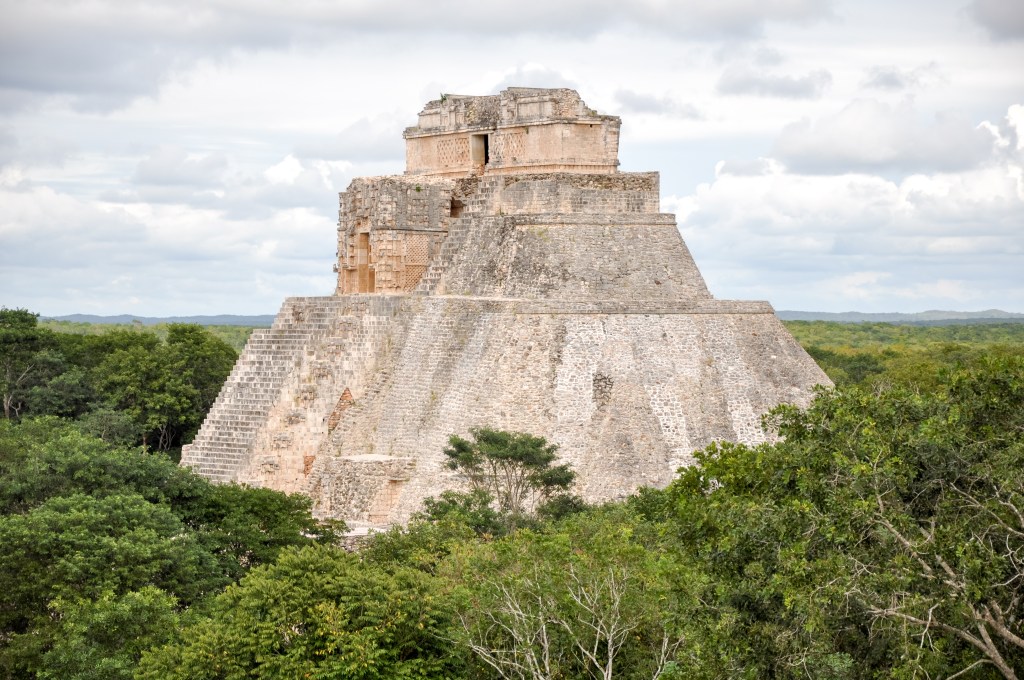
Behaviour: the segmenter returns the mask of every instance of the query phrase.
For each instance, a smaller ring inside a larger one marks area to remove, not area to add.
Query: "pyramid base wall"
[[[815,386],[829,381],[783,326],[767,303],[703,300],[686,303],[501,299],[459,296],[349,295],[326,298],[288,299],[269,334],[305,335],[279,363],[287,364],[260,389],[267,395],[263,412],[246,421],[230,420],[229,408],[219,400],[183,462],[202,471],[217,453],[211,445],[215,433],[248,427],[248,442],[220,478],[311,495],[317,515],[345,519],[351,526],[402,523],[421,507],[423,499],[461,484],[455,473],[445,468],[442,451],[450,434],[466,435],[470,428],[484,426],[538,434],[559,445],[559,453],[578,473],[577,491],[592,502],[624,498],[643,486],[663,487],[681,466],[692,463],[692,452],[720,439],[755,444],[765,440],[759,417],[779,403],[809,404]],[[267,337],[258,337],[252,349],[247,347],[235,370],[268,362]]]

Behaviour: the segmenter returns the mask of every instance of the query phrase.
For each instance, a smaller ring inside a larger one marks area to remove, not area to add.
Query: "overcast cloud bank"
[[[401,133],[424,103],[444,92],[487,94],[511,85],[577,88],[591,107],[623,117],[623,170],[662,170],[663,210],[672,211],[715,296],[768,300],[778,308],[883,311],[943,308],[1024,310],[1024,279],[1019,271],[1024,248],[1024,4],[1007,0],[890,3],[812,0],[546,3],[524,0],[513,13],[466,0],[435,3],[207,2],[0,2],[0,265],[1,303],[54,315],[72,313],[208,314],[272,312],[286,296],[331,293],[338,193],[356,176],[401,172],[405,161]]]

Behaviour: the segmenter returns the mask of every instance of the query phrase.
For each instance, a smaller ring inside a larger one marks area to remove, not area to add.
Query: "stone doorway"
[[[471,160],[474,166],[486,166],[490,161],[489,155],[490,147],[488,134],[475,134],[470,136],[470,152]]]

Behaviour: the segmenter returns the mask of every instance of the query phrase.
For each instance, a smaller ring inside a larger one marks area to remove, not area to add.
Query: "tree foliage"
[[[128,324],[77,322],[51,319],[41,319],[38,325],[53,332],[68,335],[99,336],[115,332],[130,332],[154,336],[161,340],[165,340],[171,328],[178,324],[171,322],[163,322],[145,326],[140,322]],[[250,326],[222,325],[202,325],[203,329],[239,352],[243,349],[254,328]]]
[[[982,347],[996,345],[1024,345],[1024,322],[924,325],[875,322],[785,321],[784,325],[802,345],[857,350],[896,348],[910,349],[941,346],[950,344],[973,347]]]
[[[482,533],[503,532],[521,526],[535,516],[560,516],[582,509],[582,502],[569,492],[576,476],[568,464],[555,465],[558,446],[547,442],[544,438],[524,433],[484,428],[471,429],[471,440],[452,434],[444,451],[449,469],[459,471],[470,488],[469,492],[445,492],[439,499],[432,499],[426,503],[427,515],[434,519],[453,514],[462,517]]]
[[[807,677],[865,678],[884,673],[902,677],[942,677],[965,671],[1014,678],[1024,660],[1024,634],[1021,617],[1024,492],[1024,360],[988,359],[943,374],[940,391],[926,395],[899,386],[873,393],[854,388],[821,394],[806,412],[785,406],[774,413],[774,424],[785,439],[777,444],[754,447],[723,443],[698,453],[698,465],[683,472],[665,493],[650,492],[636,502],[651,516],[673,518],[679,552],[693,556],[707,571],[709,587],[700,598],[709,604],[715,620],[689,673],[694,677],[722,677],[750,672],[761,677]]]
[[[24,309],[0,313],[0,366],[22,367],[2,379],[10,416],[0,420],[0,678],[99,678],[388,677],[569,678],[1017,678],[1024,666],[1024,351],[993,331],[871,328],[813,328],[811,349],[840,387],[821,391],[809,409],[778,408],[765,423],[782,435],[775,443],[751,447],[721,442],[695,454],[697,461],[664,490],[644,489],[627,502],[585,509],[571,493],[574,472],[557,461],[557,448],[538,436],[483,428],[450,440],[445,457],[465,481],[465,491],[441,493],[410,524],[372,536],[355,556],[332,546],[338,528],[313,521],[307,498],[206,482],[155,449],[187,441],[231,366],[233,355],[198,327],[166,326],[158,336],[138,329],[83,336],[48,332]]]
[[[654,539],[638,529],[636,518],[618,508],[574,517],[540,534],[526,529],[497,542],[463,545],[442,564],[441,573],[460,583],[461,605],[459,609],[460,641],[501,678],[528,680],[563,678],[672,678],[673,661],[686,641],[685,626],[695,602],[678,591],[692,581],[678,562],[672,562]]]
[[[114,327],[102,335],[83,335],[54,332],[37,324],[37,316],[27,311],[2,309],[0,313],[0,394],[3,398],[5,419],[50,415],[84,420],[97,433],[119,444],[125,440],[163,450],[178,448],[194,436],[236,360],[237,351],[202,327],[194,324],[164,324],[160,334]]]
[[[164,450],[192,438],[217,395],[237,357],[234,350],[196,325],[172,324],[165,342],[151,347],[136,344],[111,351],[95,369],[96,385],[111,406],[127,414],[143,430],[143,445],[148,444]]]
[[[256,569],[214,601],[210,617],[182,634],[183,641],[153,651],[144,656],[137,678],[157,680],[207,680],[235,678],[343,678],[355,680],[452,677],[459,664],[458,654],[445,642],[452,613],[446,601],[435,592],[432,580],[425,573],[405,567],[378,569],[339,549],[324,547],[285,550],[276,563]]]
[[[177,630],[182,618],[175,598],[153,586],[145,586],[136,591],[129,591],[118,597],[108,590],[95,599],[57,599],[51,603],[51,615],[58,621],[53,644],[42,656],[37,676],[41,680],[115,680],[132,677],[144,651],[167,641],[170,633]]]
[[[940,389],[939,370],[960,363],[973,363],[985,357],[1024,357],[1024,324],[1020,323],[921,326],[886,323],[856,323],[791,321],[784,324],[837,385],[858,385],[870,388],[892,384],[916,387],[929,393]]]
[[[284,548],[334,541],[333,527],[318,525],[309,514],[309,498],[229,485],[214,485],[171,462],[166,456],[141,449],[119,449],[80,432],[75,426],[52,418],[0,424],[0,677],[32,677],[48,668],[53,677],[87,672],[82,658],[109,659],[100,664],[109,674],[97,677],[128,677],[141,648],[135,638],[144,634],[161,643],[175,633],[174,626],[157,626],[158,620],[169,621],[166,602],[173,598],[175,611],[197,607],[254,567],[274,561]],[[150,611],[151,623],[129,620],[133,612]]]
[[[30,389],[41,381],[52,368],[54,357],[49,351],[52,341],[51,335],[37,326],[37,315],[22,309],[0,308],[0,395],[2,399],[4,416],[8,420],[18,417],[23,409]]]

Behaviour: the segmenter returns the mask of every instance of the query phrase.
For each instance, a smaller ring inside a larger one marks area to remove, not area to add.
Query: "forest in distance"
[[[782,436],[776,443],[753,446],[722,443],[709,447],[664,490],[645,489],[624,502],[590,506],[574,495],[572,469],[558,464],[557,447],[537,436],[483,428],[450,440],[444,453],[467,487],[432,498],[408,526],[373,535],[354,554],[341,548],[342,524],[315,522],[306,497],[232,485],[214,485],[175,464],[182,444],[191,441],[251,329],[174,324],[146,327],[53,326],[25,310],[0,310],[0,390],[5,401],[0,436],[0,678],[663,678],[836,678],[1019,678],[1024,664],[1024,323],[902,327],[884,323],[786,322],[787,327],[834,381],[806,411],[783,406],[765,416],[764,427]]]

